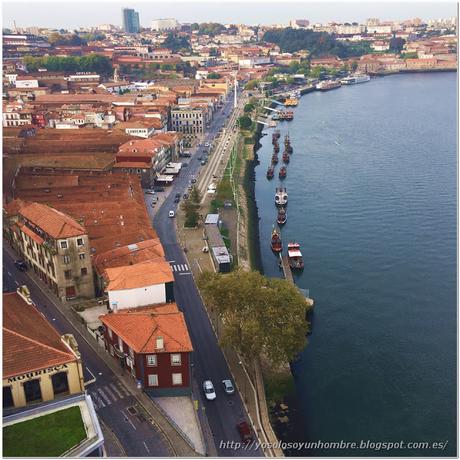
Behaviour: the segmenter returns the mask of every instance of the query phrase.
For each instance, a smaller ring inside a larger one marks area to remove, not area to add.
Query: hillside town
[[[194,193],[203,201],[215,192],[215,182],[222,179],[239,131],[252,109],[246,110],[251,97],[272,97],[358,73],[376,77],[403,72],[448,71],[457,70],[457,18],[392,22],[371,18],[365,22],[313,24],[306,19],[295,19],[286,24],[258,25],[206,23],[180,23],[174,18],[144,18],[132,8],[122,9],[119,23],[70,30],[33,27],[3,29],[3,96],[2,100],[4,281],[3,306],[3,422],[8,431],[8,456],[39,456],[33,445],[26,451],[18,440],[25,429],[41,430],[37,417],[43,417],[50,432],[79,406],[81,413],[74,422],[82,433],[66,445],[59,439],[35,445],[49,456],[111,456],[280,455],[280,448],[244,450],[245,443],[257,439],[276,441],[268,416],[259,407],[264,387],[238,357],[229,369],[194,281],[192,266],[201,264],[185,257],[191,246],[178,237],[181,228],[176,218]],[[200,207],[197,226],[207,227],[199,249],[215,272],[225,272],[235,267],[216,210]],[[330,47],[307,49],[296,43],[327,36]],[[208,402],[216,397],[215,387],[233,403],[210,406]],[[220,448],[218,441],[241,441],[240,449],[233,452]],[[216,369],[208,372],[206,364],[212,361]],[[247,395],[254,388],[254,405]]]

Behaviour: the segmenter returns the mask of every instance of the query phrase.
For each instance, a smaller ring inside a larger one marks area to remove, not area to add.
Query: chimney
[[[164,341],[162,336],[158,336],[156,339],[156,349],[159,350],[163,350],[164,348]]]

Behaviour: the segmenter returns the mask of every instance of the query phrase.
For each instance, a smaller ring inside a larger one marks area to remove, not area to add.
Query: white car
[[[208,143],[209,142],[205,143],[205,147],[209,147],[211,145]]]
[[[169,212],[169,216],[170,218],[174,218],[175,216],[175,212],[174,210],[170,210]]]
[[[207,380],[203,382],[203,389],[207,400],[214,400],[216,399],[216,395],[213,384],[212,383],[210,380]]]
[[[155,195],[155,191],[152,190],[149,190],[145,191],[146,194]]]

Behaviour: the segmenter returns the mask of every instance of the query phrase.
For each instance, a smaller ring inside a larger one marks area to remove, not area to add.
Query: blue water
[[[301,419],[294,431],[299,441],[359,441],[449,442],[444,449],[409,449],[384,451],[340,449],[336,450],[312,449],[298,454],[348,456],[384,454],[389,455],[443,456],[456,454],[456,335],[457,329],[456,290],[456,175],[457,167],[456,144],[456,72],[389,76],[323,93],[316,92],[303,96],[295,111],[295,121],[279,123],[282,136],[289,130],[294,150],[284,183],[289,194],[288,221],[282,230],[283,241],[294,240],[301,242],[306,266],[295,282],[302,288],[309,288],[315,303],[312,334],[307,347],[293,367]],[[272,152],[271,130],[267,129],[258,152],[260,164],[256,169],[256,195],[259,212],[262,261],[265,273],[270,276],[280,276],[276,260],[269,247],[269,236],[276,214],[273,195],[279,178],[268,181],[265,176]]]

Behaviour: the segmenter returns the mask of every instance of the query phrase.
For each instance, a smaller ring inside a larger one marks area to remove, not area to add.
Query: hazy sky
[[[352,2],[340,1],[336,2],[278,1],[254,1],[222,2],[216,1],[200,2],[171,0],[167,2],[145,1],[132,1],[116,2],[105,0],[58,1],[50,2],[16,0],[14,1],[2,1],[3,19],[3,27],[12,27],[14,19],[18,27],[38,26],[42,27],[75,28],[109,23],[117,25],[121,25],[121,7],[132,7],[139,12],[141,25],[148,27],[152,19],[169,17],[173,17],[182,22],[200,22],[213,21],[225,23],[264,24],[286,23],[291,19],[307,19],[313,22],[343,21],[342,22],[362,21],[369,17],[391,20],[405,19],[419,17],[423,19],[452,17],[457,15],[457,5],[456,1],[444,2],[398,2],[394,1],[380,2],[372,1]]]

